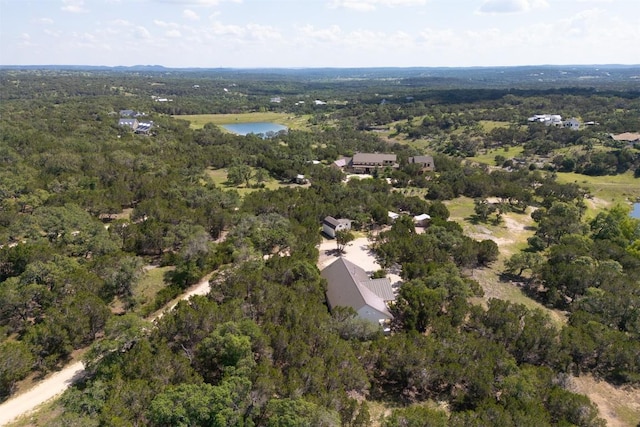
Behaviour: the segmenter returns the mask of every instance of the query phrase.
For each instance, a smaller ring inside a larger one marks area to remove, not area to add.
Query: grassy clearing
[[[133,290],[134,298],[140,302],[140,305],[137,309],[138,312],[143,312],[144,308],[149,305],[154,303],[155,297],[160,290],[168,285],[164,282],[164,277],[167,272],[172,270],[175,267],[169,266],[164,267],[154,267],[146,269],[143,277]]]
[[[493,149],[489,150],[486,152],[472,157],[468,157],[467,160],[474,161],[480,163],[491,165],[495,165],[495,156],[500,155],[507,159],[521,156],[524,150],[523,146],[516,146],[514,147],[509,147]]]
[[[617,387],[603,381],[597,380],[591,376],[571,377],[571,385],[572,391],[588,396],[598,407],[601,416],[606,422],[608,427],[634,427],[640,424],[640,389],[628,387]]]
[[[216,186],[226,190],[235,190],[242,196],[249,193],[260,190],[262,188],[254,188],[248,187],[244,184],[238,186],[232,185],[228,182],[226,169],[212,169],[210,168],[206,170],[206,174],[212,179]],[[288,186],[290,184],[283,184],[270,177],[264,182],[264,189],[275,190],[282,187]],[[256,180],[251,180],[249,184],[256,184]]]
[[[616,204],[628,204],[640,199],[640,179],[634,177],[632,172],[625,172],[627,173],[610,176],[590,176],[573,173],[557,173],[557,181],[560,183],[575,183],[589,190],[590,194],[595,198],[602,201],[608,208]]]
[[[484,132],[489,132],[494,129],[499,128],[508,128],[512,124],[508,122],[498,121],[484,120],[480,120],[479,122],[482,127]]]
[[[485,295],[481,298],[476,298],[471,301],[485,306],[489,299],[496,298],[524,305],[530,309],[539,309],[548,314],[552,322],[559,327],[566,322],[565,316],[560,312],[549,309],[526,295],[515,283],[500,281],[500,275],[504,268],[504,262],[512,255],[523,249],[527,246],[526,239],[534,234],[533,223],[529,209],[525,214],[513,213],[505,214],[503,220],[500,224],[495,224],[490,221],[486,223],[473,223],[474,207],[473,199],[466,197],[461,197],[445,203],[450,212],[450,219],[459,223],[463,228],[465,234],[477,240],[491,239],[499,246],[500,252],[499,259],[488,268],[476,269],[472,270],[472,276],[483,288]]]
[[[176,115],[172,117],[189,121],[191,129],[199,129],[203,128],[205,124],[210,123],[217,125],[236,123],[269,122],[281,124],[293,130],[301,130],[308,129],[308,123],[309,115],[297,116],[292,116],[286,113],[266,112],[257,112],[253,113],[231,114],[210,114],[188,115]]]

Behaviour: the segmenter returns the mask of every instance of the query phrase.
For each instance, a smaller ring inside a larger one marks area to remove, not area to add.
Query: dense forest
[[[589,374],[615,385],[640,386],[640,224],[622,204],[604,208],[591,218],[586,215],[587,191],[576,183],[559,183],[557,173],[570,172],[593,176],[635,174],[634,186],[640,185],[640,146],[612,139],[611,134],[640,131],[640,93],[619,80],[594,88],[557,81],[536,89],[531,81],[517,87],[515,75],[500,84],[469,87],[435,83],[440,78],[411,75],[386,81],[381,70],[371,79],[337,79],[327,72],[302,78],[297,74],[260,73],[4,69],[0,77],[0,399],[8,399],[23,379],[43,376],[64,366],[81,349],[87,374],[61,397],[62,412],[47,425],[88,426],[487,426],[604,426],[594,403],[568,388],[569,377]],[[391,307],[393,320],[387,333],[349,309],[328,309],[325,282],[317,266],[323,217],[352,218],[354,231],[371,238],[374,255],[384,271],[399,271],[403,282]],[[500,221],[507,212],[530,213],[536,227],[525,248],[506,259],[502,278],[521,284],[530,297],[566,314],[566,324],[555,324],[544,311],[496,298],[478,305],[483,289],[470,272],[488,268],[499,258],[499,244],[467,236],[443,203],[461,196],[473,198],[476,222]],[[266,137],[233,135],[211,123],[197,129],[179,115],[268,111],[304,118],[305,126]],[[334,160],[360,152],[396,153],[400,168],[383,170],[368,179],[345,180],[344,172],[331,166]],[[556,113],[599,123],[577,131],[527,121],[538,113]],[[151,134],[137,134],[118,125],[120,110],[140,111],[154,124]],[[182,302],[159,318],[152,315],[205,276],[211,281],[211,292]],[[522,147],[518,157],[496,156],[492,166],[470,159],[491,149]],[[138,290],[151,270],[163,269],[162,285],[149,297]],[[435,171],[424,173],[407,159],[422,154],[434,155]],[[424,213],[431,215],[429,226],[418,232],[410,217]],[[211,171],[226,171],[227,183],[215,182]],[[309,185],[291,184],[299,173],[308,178]],[[408,214],[392,223],[390,211]]]

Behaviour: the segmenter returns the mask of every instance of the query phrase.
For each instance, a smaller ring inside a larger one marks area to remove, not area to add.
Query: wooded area
[[[640,386],[640,220],[629,217],[628,205],[615,204],[586,216],[589,193],[577,183],[558,183],[557,175],[568,171],[593,176],[627,174],[636,190],[640,184],[640,142],[619,142],[609,135],[640,130],[640,94],[624,85],[601,88],[435,88],[412,83],[388,87],[383,81],[300,80],[270,75],[221,76],[192,73],[1,70],[0,81],[0,398],[7,399],[26,376],[43,376],[63,366],[77,349],[86,349],[87,376],[62,395],[63,412],[47,425],[120,426],[486,426],[604,426],[592,401],[568,389],[568,376],[591,374],[614,385]],[[317,267],[322,219],[328,216],[352,219],[355,232],[372,237],[375,256],[384,271],[399,270],[403,281],[391,310],[394,317],[389,334],[345,309],[328,310],[325,283]],[[566,313],[567,323],[558,327],[543,311],[492,298],[485,307],[472,301],[484,292],[470,272],[491,267],[501,252],[494,240],[473,240],[451,219],[443,201],[461,196],[475,199],[474,222],[500,222],[506,212],[530,212],[537,228],[524,249],[508,258],[501,278],[520,284],[533,299]],[[253,112],[276,111],[307,118],[305,128],[263,137],[256,135],[236,136],[210,123],[196,130],[180,114]],[[370,178],[345,180],[345,173],[331,163],[359,152],[396,153],[400,167],[381,169]],[[212,271],[211,293],[182,302],[153,323],[149,316]],[[577,131],[526,121],[536,113],[555,113],[599,122]],[[154,126],[147,136],[118,125],[120,110],[142,111]],[[143,295],[138,287],[150,268],[168,267],[153,297]],[[504,147],[519,148],[522,155],[483,163],[473,157]],[[407,159],[424,154],[434,155],[435,171],[425,172]],[[418,233],[411,216],[427,213],[432,220]],[[225,170],[227,182],[215,183],[210,171]],[[310,184],[291,183],[302,174]],[[388,212],[407,214],[393,222]],[[172,102],[159,102],[151,96],[172,98]]]

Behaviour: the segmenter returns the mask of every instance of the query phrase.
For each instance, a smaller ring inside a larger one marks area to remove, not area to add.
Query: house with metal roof
[[[419,156],[408,157],[408,164],[416,164],[420,166],[420,171],[425,172],[434,171],[435,169],[434,160],[432,156],[423,155]]]
[[[348,169],[354,173],[362,173],[367,174],[371,173],[375,170],[389,168],[396,169],[399,167],[396,154],[376,153],[355,153],[348,165]]]
[[[139,124],[138,120],[134,118],[120,118],[118,124],[120,126],[124,127],[128,127],[134,131],[138,128]]]
[[[330,309],[340,306],[353,308],[360,318],[381,324],[390,320],[394,317],[389,310],[388,303],[396,300],[389,278],[371,279],[365,270],[342,257],[340,257],[321,271],[321,276],[327,280],[327,288],[326,297]]]

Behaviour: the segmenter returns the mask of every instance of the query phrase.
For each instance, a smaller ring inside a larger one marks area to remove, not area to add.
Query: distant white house
[[[352,221],[348,219],[336,219],[331,216],[326,216],[323,221],[323,227],[322,231],[328,236],[332,238],[335,238],[338,231],[350,230]]]
[[[563,122],[564,127],[569,128],[573,130],[579,130],[581,125],[579,121],[576,118],[572,118]]]
[[[324,105],[328,104],[324,101],[320,100],[315,99],[317,100],[314,100],[314,104],[317,105]]]
[[[528,122],[538,122],[543,123],[548,126],[553,125],[558,126],[562,125],[562,119],[561,115],[553,114],[554,115],[548,114],[538,114],[528,118]]]
[[[401,215],[395,212],[389,211],[388,211],[388,217],[391,222],[396,222],[394,221]]]

